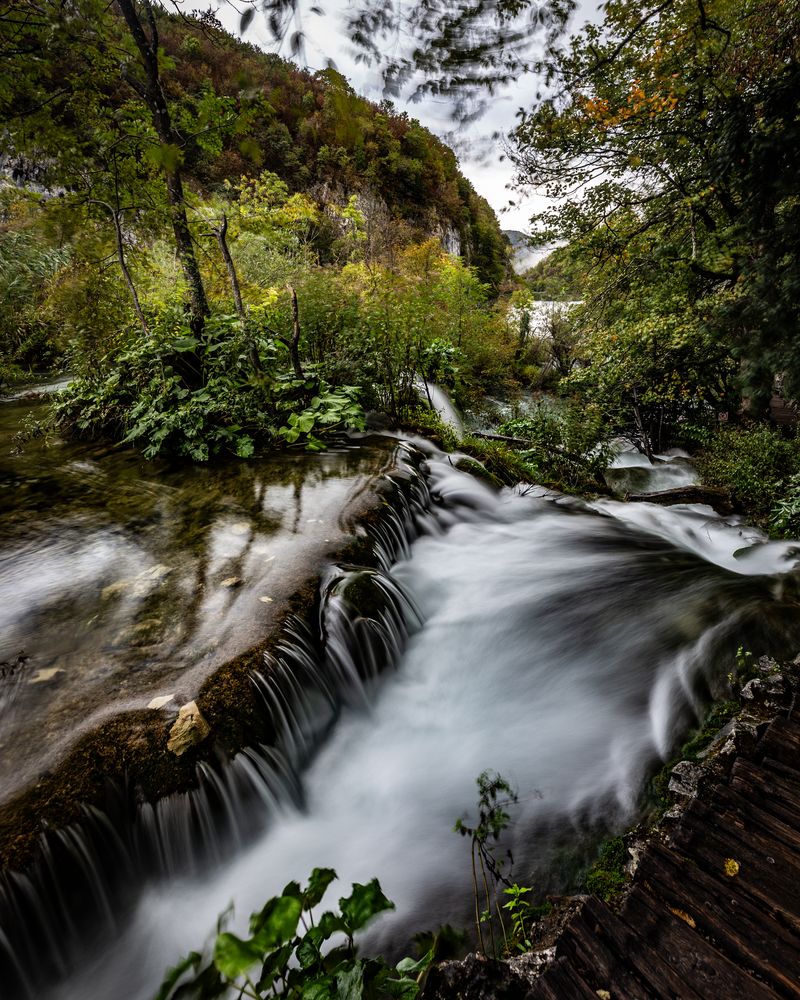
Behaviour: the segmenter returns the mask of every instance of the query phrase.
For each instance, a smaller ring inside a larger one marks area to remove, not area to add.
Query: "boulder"
[[[196,745],[202,742],[210,733],[210,727],[202,715],[195,701],[191,701],[180,708],[177,719],[171,728],[167,745],[168,749],[179,757]]]

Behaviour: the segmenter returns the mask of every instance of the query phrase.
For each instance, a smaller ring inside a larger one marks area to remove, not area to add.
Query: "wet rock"
[[[162,624],[162,620],[154,617],[135,622],[123,629],[114,637],[113,645],[119,647],[130,646],[134,647],[149,646],[159,641]]]
[[[682,504],[701,504],[709,506],[722,516],[727,516],[734,512],[734,508],[729,492],[713,488],[691,485],[650,492],[630,492],[625,498],[631,502],[644,502],[667,506]]]
[[[131,596],[138,597],[146,596],[153,588],[159,584],[172,572],[172,568],[163,564],[156,565],[132,577],[122,578],[108,585],[101,590],[101,600],[106,601],[118,598],[124,594],[130,592]]]
[[[202,715],[195,701],[191,701],[180,708],[177,720],[171,728],[167,748],[177,756],[181,756],[187,751],[204,740],[210,733],[210,727]]]
[[[148,703],[147,708],[156,710],[164,707],[170,703],[174,698],[173,694],[155,697]]]
[[[529,980],[518,972],[508,963],[472,953],[462,961],[441,963],[430,970],[422,995],[422,1000],[490,1000],[524,1000],[530,992]]]
[[[702,768],[688,761],[682,761],[675,766],[671,772],[668,789],[674,795],[684,798],[692,798],[696,796],[698,788],[698,783],[703,773]]]
[[[744,685],[741,691],[741,697],[744,703],[750,702],[763,705],[770,709],[777,709],[781,707],[787,692],[787,682],[782,674],[770,674],[766,676],[752,679]]]

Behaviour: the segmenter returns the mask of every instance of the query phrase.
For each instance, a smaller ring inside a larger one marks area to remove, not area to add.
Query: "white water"
[[[739,620],[773,604],[770,578],[791,568],[794,558],[789,543],[762,544],[758,533],[719,518],[706,508],[665,508],[601,501],[592,507],[513,494],[497,496],[438,456],[431,459],[431,483],[443,502],[394,576],[412,593],[426,617],[425,625],[412,639],[396,673],[378,685],[370,712],[347,710],[304,776],[305,809],[284,806],[257,842],[209,874],[150,885],[118,940],[54,992],[60,1000],[142,1000],[153,995],[163,970],[209,935],[219,912],[234,900],[239,924],[290,879],[303,879],[314,865],[335,867],[342,887],[377,875],[398,912],[380,919],[369,944],[390,944],[410,928],[432,927],[445,920],[467,923],[468,851],[451,826],[475,799],[475,776],[485,768],[497,769],[519,789],[520,803],[511,839],[520,879],[538,882],[554,841],[535,824],[558,823],[562,832],[594,815],[618,823],[632,814],[646,768],[669,750],[698,707],[698,677],[715,669],[722,677],[732,666]]]
[[[415,381],[415,387],[421,399],[429,404],[434,411],[444,423],[453,429],[459,437],[463,436],[464,428],[461,416],[446,391],[435,383],[420,378]]]
[[[696,484],[698,479],[695,469],[688,460],[688,455],[678,449],[673,449],[668,453],[654,456],[655,461],[651,461],[627,442],[619,438],[615,443],[615,452],[606,477],[612,488],[620,495],[628,491],[658,491]]]

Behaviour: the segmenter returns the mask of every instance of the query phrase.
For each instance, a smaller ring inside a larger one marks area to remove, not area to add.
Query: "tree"
[[[599,323],[609,319],[631,291],[649,282],[664,285],[676,272],[695,319],[742,360],[744,385],[754,399],[768,398],[775,374],[783,371],[790,392],[800,394],[800,357],[795,334],[800,316],[800,259],[797,254],[800,184],[794,164],[800,151],[798,2],[773,0],[665,0],[643,6],[625,0],[608,2],[603,26],[590,25],[549,58],[550,97],[523,118],[515,133],[515,157],[521,183],[538,185],[565,202],[539,219],[542,240],[567,239],[594,279],[592,301]]]

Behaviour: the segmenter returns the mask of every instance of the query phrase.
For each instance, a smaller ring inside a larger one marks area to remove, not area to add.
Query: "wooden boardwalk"
[[[753,753],[737,758],[728,776],[688,806],[667,843],[653,842],[646,849],[634,874],[633,887],[618,914],[597,898],[588,897],[558,937],[553,963],[519,995],[526,1000],[662,1000],[768,1000],[800,997],[800,721],[780,716],[769,725]]]

